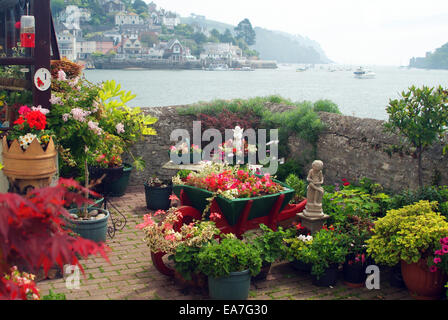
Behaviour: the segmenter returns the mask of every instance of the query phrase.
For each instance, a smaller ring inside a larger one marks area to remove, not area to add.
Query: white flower
[[[42,107],[40,104],[38,107],[34,107],[34,105],[31,109],[34,111],[39,111],[43,114],[45,115],[49,113],[50,111],[49,109],[43,108]]]
[[[66,114],[68,113],[62,115],[62,117],[63,121],[66,122],[67,122],[70,116],[70,114]]]
[[[71,111],[71,113],[74,119],[81,122],[85,122],[86,120],[85,118],[91,113],[88,111],[86,111],[80,108],[73,108]]]
[[[50,103],[53,104],[57,104],[62,105],[62,98],[57,96],[53,94],[51,94],[51,98],[49,100]]]

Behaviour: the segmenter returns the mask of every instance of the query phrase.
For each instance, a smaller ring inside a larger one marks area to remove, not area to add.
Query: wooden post
[[[35,62],[32,79],[34,79],[34,73],[37,70],[41,68],[45,68],[50,71],[50,62],[51,54],[50,50],[51,38],[51,23],[50,0],[41,0],[37,1],[32,1],[32,10],[29,12],[33,12],[35,17],[36,37],[36,46],[34,50],[34,56]],[[50,108],[51,88],[45,91],[39,91],[34,84],[34,80],[33,81],[33,89],[34,105],[36,106],[40,105],[45,108]]]

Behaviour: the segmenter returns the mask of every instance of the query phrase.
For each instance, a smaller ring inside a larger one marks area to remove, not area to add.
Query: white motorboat
[[[371,79],[376,77],[376,73],[373,72],[373,71],[366,69],[362,68],[364,67],[359,67],[352,73],[354,73],[354,77],[360,79]]]

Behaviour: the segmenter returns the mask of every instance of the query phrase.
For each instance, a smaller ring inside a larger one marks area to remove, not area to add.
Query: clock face
[[[41,91],[45,91],[49,89],[51,85],[51,74],[48,69],[44,68],[40,68],[35,72],[34,79],[34,84],[37,89]]]

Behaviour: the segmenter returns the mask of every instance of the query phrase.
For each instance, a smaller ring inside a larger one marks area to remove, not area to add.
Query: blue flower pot
[[[251,277],[249,270],[246,270],[241,272],[231,272],[229,276],[225,277],[216,278],[209,276],[208,278],[209,294],[211,299],[218,300],[245,300],[248,298],[250,285]]]

